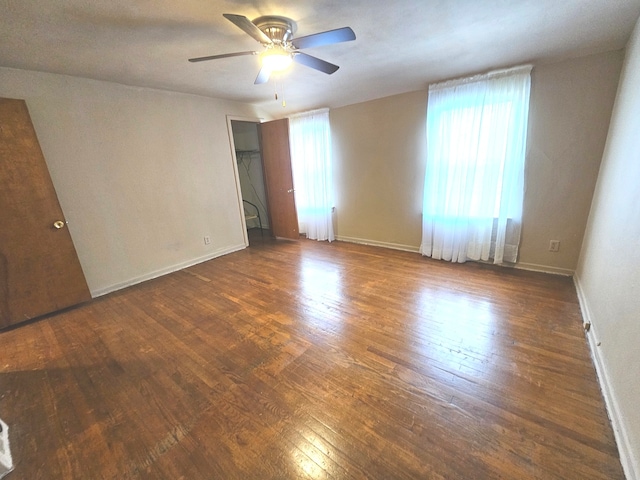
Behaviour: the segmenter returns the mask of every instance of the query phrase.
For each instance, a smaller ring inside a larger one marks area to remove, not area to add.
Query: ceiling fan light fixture
[[[287,52],[283,47],[275,46],[266,50],[262,55],[262,66],[273,72],[280,72],[285,70],[292,64],[292,53]]]

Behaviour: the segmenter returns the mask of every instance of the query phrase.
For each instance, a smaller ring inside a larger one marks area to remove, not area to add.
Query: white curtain
[[[296,206],[300,233],[305,233],[309,239],[334,241],[332,214],[333,203],[331,161],[331,141],[328,109],[323,109],[296,115],[289,118],[291,156]]]
[[[461,263],[467,260],[491,260],[497,264],[516,261],[520,237],[524,183],[524,166],[530,90],[530,65],[430,86],[427,113],[427,158],[423,210],[423,232],[420,252],[425,256]]]

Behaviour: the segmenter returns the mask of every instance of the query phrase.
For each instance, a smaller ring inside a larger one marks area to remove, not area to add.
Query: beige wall
[[[526,185],[523,215],[523,226],[519,259],[520,266],[572,273],[576,267],[594,188],[603,151],[623,58],[623,51],[616,51],[533,68],[526,166]],[[551,239],[560,241],[560,251],[556,253],[547,251]]]
[[[335,232],[338,239],[377,244],[418,251],[421,238],[421,218],[426,146],[425,137],[427,91],[418,91],[330,110],[336,211],[335,218]]]
[[[562,273],[572,273],[576,266],[593,190],[603,149],[623,56],[622,52],[618,51],[571,60],[556,64],[536,66],[533,70],[523,231],[519,263],[523,267]],[[425,130],[427,95],[426,90],[338,108],[331,111],[336,197],[336,232],[338,238],[418,251],[421,238],[421,206],[423,191]],[[550,239],[561,240],[560,252],[553,254],[547,251]]]
[[[640,479],[640,244],[640,19],[627,47],[627,52],[604,155],[575,279],[585,317],[593,324],[588,337],[592,348],[617,437],[622,460],[628,479]]]
[[[243,234],[226,119],[226,114],[258,117],[252,108],[245,105],[208,98],[126,86],[66,76],[0,68],[0,96],[26,99],[31,116],[90,288],[94,296],[133,283],[212,257],[244,247]],[[204,245],[204,235],[211,236],[211,245]]]

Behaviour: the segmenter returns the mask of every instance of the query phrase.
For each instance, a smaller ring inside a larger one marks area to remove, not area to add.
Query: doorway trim
[[[242,224],[241,223],[242,232],[245,248],[249,246],[249,242],[246,225],[246,220],[244,212],[242,193],[238,168],[238,161],[236,153],[232,125],[232,121],[238,121],[255,123],[259,124],[263,122],[263,118],[253,117],[247,117],[232,115],[226,115],[227,126],[231,153],[232,163],[236,187],[237,197],[237,207],[239,211]]]

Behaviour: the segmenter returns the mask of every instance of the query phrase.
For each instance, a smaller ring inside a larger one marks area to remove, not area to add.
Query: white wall
[[[575,279],[584,313],[593,326],[588,335],[611,416],[627,478],[631,480],[640,478],[640,19],[627,47],[626,55],[608,137]]]
[[[194,263],[244,247],[243,234],[226,119],[226,114],[259,117],[251,106],[197,96],[127,86],[73,77],[4,68],[0,68],[0,96],[25,99],[90,289],[94,296]],[[211,245],[204,245],[204,235],[211,236]]]

